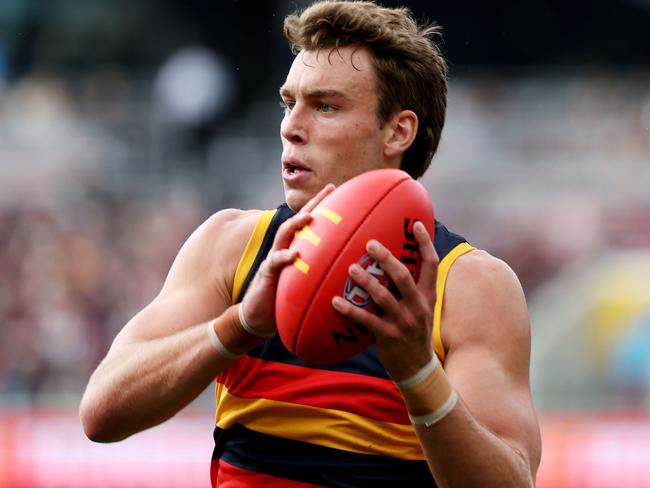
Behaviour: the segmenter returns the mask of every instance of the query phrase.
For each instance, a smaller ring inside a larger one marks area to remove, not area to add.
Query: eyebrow
[[[308,98],[332,98],[334,97],[347,99],[349,98],[347,95],[340,91],[332,89],[314,89],[316,90],[307,91],[304,95]],[[292,96],[292,91],[286,86],[282,86],[279,91],[280,95],[284,97]]]

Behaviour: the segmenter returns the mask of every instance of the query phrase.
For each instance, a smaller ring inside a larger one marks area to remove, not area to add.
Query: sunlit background
[[[75,410],[88,377],[123,324],[156,294],[178,248],[197,224],[222,207],[273,208],[281,201],[278,89],[292,59],[281,33],[282,18],[305,1],[0,0],[0,487],[208,486],[214,402],[209,388],[188,410],[166,424],[114,445],[96,445],[84,438]],[[543,488],[650,487],[650,0],[578,1],[511,0],[503,2],[445,2],[405,1],[419,18],[437,19],[445,28],[443,49],[450,62],[450,93],[448,117],[440,150],[423,182],[433,198],[438,218],[476,245],[509,262],[522,281],[530,306],[533,333],[532,384],[545,447],[537,485]]]

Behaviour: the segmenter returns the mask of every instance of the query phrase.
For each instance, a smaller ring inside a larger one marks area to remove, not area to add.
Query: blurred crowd
[[[180,195],[142,202],[94,192],[82,205],[72,208],[56,209],[25,203],[18,206],[0,208],[0,385],[0,398],[4,404],[60,403],[66,405],[78,398],[92,370],[105,354],[116,333],[139,308],[156,294],[178,248],[196,225],[204,210],[192,197]]]
[[[125,81],[120,71],[99,69],[83,79],[71,79],[46,73],[27,75],[11,84],[0,85],[0,404],[75,404],[92,370],[106,352],[113,337],[131,315],[156,294],[178,248],[201,219],[205,218],[206,204],[183,186],[138,177],[143,165],[136,163],[147,149],[132,91],[135,87]]]

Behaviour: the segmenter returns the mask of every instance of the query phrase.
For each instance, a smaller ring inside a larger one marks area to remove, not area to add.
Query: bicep
[[[523,455],[534,469],[539,459],[539,430],[530,390],[529,375],[530,351],[530,328],[524,296],[516,276],[505,264],[493,258],[478,254],[460,267],[455,277],[450,273],[450,286],[452,293],[446,296],[447,333],[449,349],[445,364],[445,371],[458,394],[477,421]]]

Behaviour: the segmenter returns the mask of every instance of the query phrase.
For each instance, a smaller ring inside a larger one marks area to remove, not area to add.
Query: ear
[[[384,144],[384,155],[389,159],[401,156],[411,145],[417,133],[418,125],[418,119],[416,114],[410,110],[402,110],[396,114],[387,122],[385,127],[386,133]]]

